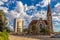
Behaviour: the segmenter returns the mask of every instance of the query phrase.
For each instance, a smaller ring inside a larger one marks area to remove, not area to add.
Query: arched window
[[[42,29],[42,24],[39,24],[39,28]]]

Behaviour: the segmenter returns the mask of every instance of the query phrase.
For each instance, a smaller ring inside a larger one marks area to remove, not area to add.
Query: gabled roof
[[[32,20],[30,24],[31,25],[35,24],[39,21],[37,20]]]
[[[32,20],[30,24],[28,25],[32,25],[35,24],[40,20]],[[47,25],[48,24],[47,20],[41,20]]]

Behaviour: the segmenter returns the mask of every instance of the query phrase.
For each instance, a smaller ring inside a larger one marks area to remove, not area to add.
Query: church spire
[[[52,16],[51,11],[49,3],[48,5],[47,16],[48,21],[49,20],[52,20]]]
[[[48,3],[48,8],[47,13],[51,12],[50,5]]]
[[[49,29],[49,33],[50,31],[52,34],[53,30],[52,19],[52,15],[49,3],[48,5],[47,16],[48,25]]]

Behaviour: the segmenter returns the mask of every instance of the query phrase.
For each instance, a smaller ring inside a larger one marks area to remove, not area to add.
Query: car
[[[60,35],[56,34],[56,35],[51,36],[51,38],[60,38]]]

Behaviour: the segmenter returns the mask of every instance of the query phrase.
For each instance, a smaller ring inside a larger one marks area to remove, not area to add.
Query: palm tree
[[[6,20],[7,20],[3,11],[1,9],[0,11],[0,31],[3,31],[5,26]]]

